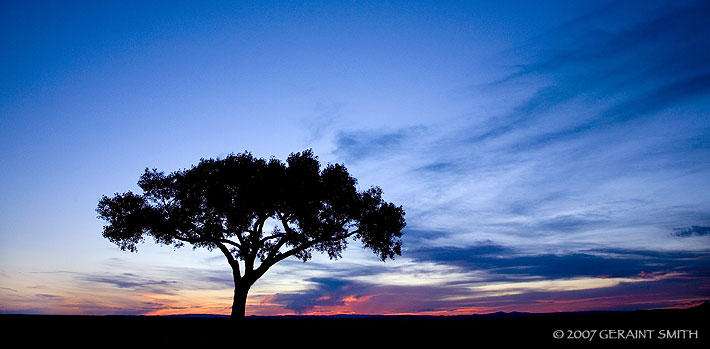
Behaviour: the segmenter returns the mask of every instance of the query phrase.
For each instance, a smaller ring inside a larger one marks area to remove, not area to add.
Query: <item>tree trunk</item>
[[[237,320],[241,320],[245,318],[245,314],[247,297],[249,290],[253,283],[252,277],[247,278],[247,274],[244,277],[240,276],[238,269],[233,269],[234,291],[234,295],[232,308],[231,315],[231,319]]]
[[[240,285],[235,283],[234,297],[233,302],[231,314],[231,318],[235,320],[240,320],[245,318],[246,303],[247,297],[248,292],[250,287],[249,285]]]

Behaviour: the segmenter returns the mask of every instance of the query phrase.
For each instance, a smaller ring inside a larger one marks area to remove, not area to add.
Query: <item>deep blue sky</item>
[[[200,160],[248,150],[259,157],[283,157],[311,147],[323,162],[343,162],[363,187],[382,186],[386,199],[405,206],[408,224],[403,257],[383,264],[353,243],[342,261],[287,262],[273,270],[253,289],[248,314],[360,312],[364,313],[466,313],[504,310],[535,311],[648,308],[685,305],[710,298],[710,73],[710,7],[702,1],[591,2],[587,1],[391,2],[55,2],[3,1],[0,5],[0,235],[0,312],[118,314],[123,313],[226,312],[231,296],[230,271],[220,256],[203,251],[179,250],[145,244],[137,255],[122,252],[101,237],[101,225],[94,210],[101,195],[132,190],[145,166],[168,171],[186,168]]]

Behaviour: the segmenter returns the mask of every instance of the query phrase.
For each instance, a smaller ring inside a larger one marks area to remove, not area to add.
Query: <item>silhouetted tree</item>
[[[342,164],[329,164],[323,170],[311,150],[289,155],[285,163],[276,159],[267,160],[254,157],[247,152],[220,159],[202,159],[199,164],[187,169],[167,174],[146,168],[138,183],[144,193],[140,195],[129,192],[102,197],[97,208],[98,216],[109,223],[103,227],[103,236],[123,249],[135,252],[137,244],[149,235],[158,243],[181,247],[186,243],[211,250],[218,249],[223,253],[232,269],[234,282],[234,296],[231,317],[244,318],[247,295],[250,288],[268,269],[278,262],[290,257],[295,257],[305,262],[311,258],[314,251],[327,253],[331,259],[340,258],[349,237],[360,240],[365,247],[373,250],[383,261],[401,254],[401,235],[405,224],[403,207],[383,201],[381,188],[376,187],[360,192],[356,188],[356,181]],[[265,231],[264,226],[274,226],[272,231]]]

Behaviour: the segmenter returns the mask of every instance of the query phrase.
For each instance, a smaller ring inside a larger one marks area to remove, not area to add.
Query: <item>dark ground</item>
[[[176,345],[208,347],[229,345],[234,348],[291,346],[312,348],[331,347],[336,348],[365,345],[369,348],[399,347],[408,345],[444,347],[470,348],[497,343],[560,345],[571,347],[590,345],[606,347],[612,345],[642,347],[708,347],[710,334],[710,302],[688,309],[615,312],[535,314],[511,313],[448,317],[409,316],[315,317],[250,317],[240,323],[220,317],[75,316],[19,315],[0,315],[0,330],[6,343],[12,343],[15,338],[21,341],[12,347],[28,345],[82,344],[86,346],[143,346],[150,344],[163,347]]]

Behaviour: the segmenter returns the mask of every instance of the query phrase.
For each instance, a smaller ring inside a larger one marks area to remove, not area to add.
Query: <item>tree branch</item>
[[[315,239],[309,242],[305,243],[300,246],[294,248],[280,255],[276,255],[277,262],[294,255],[302,251],[314,246],[319,243],[330,241],[337,241],[341,240],[346,239],[357,233],[360,230],[357,230],[338,236],[323,238],[319,239]]]
[[[219,241],[202,240],[185,238],[183,237],[175,236],[174,238],[180,241],[187,242],[192,244],[199,243],[211,243],[217,246],[227,259],[229,264],[233,269],[236,273],[235,276],[240,275],[240,267],[238,262],[226,246],[221,242],[225,242],[239,247],[239,245],[231,240],[223,239]]]
[[[193,239],[185,238],[177,236],[174,236],[174,238],[180,241],[187,242],[193,244],[203,242],[207,242],[197,239]]]
[[[221,244],[222,243],[225,243],[236,247],[240,249],[240,251],[242,247],[239,243],[226,239],[220,239]]]
[[[284,215],[280,213],[279,212],[279,217],[284,228],[288,234],[296,234],[296,232],[288,225],[288,221]]]
[[[276,233],[263,238],[259,241],[261,245],[262,244],[270,239],[274,239],[284,237],[287,235],[283,233]]]
[[[281,247],[283,247],[288,240],[285,234],[282,235],[284,235],[272,248],[269,252],[265,260],[268,260],[272,258],[277,254]]]
[[[291,236],[296,235],[296,232],[290,227],[286,218],[282,213],[278,213],[278,215],[286,233],[280,234],[282,236],[269,253],[265,261],[269,260],[274,258],[278,252],[280,248],[284,246],[288,240],[287,238],[290,234]]]
[[[242,235],[243,232],[241,230],[237,235],[237,237],[241,246],[245,246],[245,241]]]
[[[256,271],[256,276],[257,278],[263,275],[270,267],[279,262],[298,253],[314,246],[320,243],[330,241],[336,241],[349,238],[360,231],[356,230],[345,234],[333,237],[317,239],[310,241],[281,254],[276,254],[279,249],[274,249],[259,267]],[[278,244],[279,248],[284,244],[286,239],[284,237]]]
[[[227,247],[223,244],[219,242],[216,242],[217,247],[220,249],[227,259],[229,264],[233,268],[235,280],[238,276],[241,277],[240,269],[238,261],[237,261]]]
[[[263,232],[263,227],[268,217],[259,217],[254,223],[254,230],[251,231],[249,245],[250,248],[249,251],[244,251],[245,272],[245,276],[253,271],[256,259],[258,255],[259,251],[263,245],[263,241],[260,238]]]

